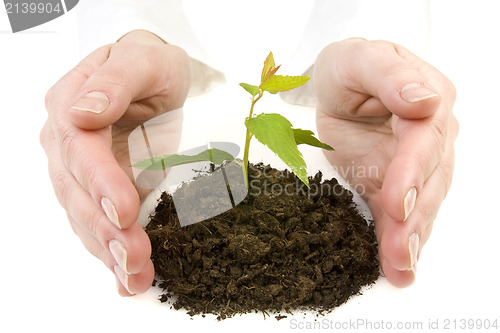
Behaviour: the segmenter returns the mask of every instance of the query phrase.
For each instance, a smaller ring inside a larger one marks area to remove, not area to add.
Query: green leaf
[[[325,143],[323,143],[318,139],[315,137],[313,132],[309,130],[295,129],[294,127],[293,131],[295,139],[296,145],[305,144],[331,151],[335,149],[331,147],[331,146]]]
[[[277,70],[272,52],[270,52],[265,61],[261,76],[261,83],[265,82],[268,78],[272,76]]]
[[[291,76],[273,75],[263,83],[260,87],[263,91],[267,91],[273,94],[280,92],[288,91],[299,87],[303,85],[309,81],[310,76]]]
[[[240,83],[239,85],[245,89],[248,92],[252,95],[252,97],[256,96],[259,92],[259,87],[257,87],[257,86],[245,83]]]
[[[225,151],[214,148],[212,149],[208,149],[196,155],[169,154],[144,160],[134,164],[131,166],[139,169],[152,170],[163,170],[175,166],[198,162],[207,161],[217,164],[221,164],[225,161],[230,161],[235,160],[233,156]]]
[[[246,119],[245,124],[248,130],[263,144],[268,146],[272,151],[278,155],[282,161],[286,163],[302,182],[309,186],[307,174],[306,164],[302,157],[302,153],[298,150],[291,124],[286,118],[278,114],[261,114],[255,117]]]

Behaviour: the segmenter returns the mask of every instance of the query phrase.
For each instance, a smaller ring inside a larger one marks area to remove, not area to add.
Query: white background
[[[196,329],[206,331],[291,330],[296,319],[303,324],[316,318],[312,315],[300,313],[278,322],[273,317],[263,321],[262,315],[246,315],[218,323],[213,317],[191,319],[185,313],[174,311],[156,301],[158,290],[154,289],[143,295],[126,299],[117,296],[114,277],[99,261],[87,253],[71,229],[54,195],[48,176],[45,156],[37,137],[46,118],[44,95],[51,86],[79,60],[74,12],[23,33],[12,34],[4,10],[0,5],[0,111],[2,115],[1,146],[1,199],[2,225],[0,233],[0,332],[29,332],[94,331],[133,332],[151,328],[156,332],[170,332]],[[430,320],[440,319],[441,328],[446,319],[498,319],[500,324],[500,289],[498,281],[500,219],[498,215],[498,170],[500,135],[499,79],[500,75],[498,39],[500,28],[498,21],[499,3],[495,1],[447,1],[434,2],[433,51],[428,60],[452,80],[457,87],[458,97],[454,111],[462,127],[456,145],[456,164],[453,186],[435,222],[432,236],[421,253],[416,284],[406,289],[393,288],[382,278],[371,288],[324,318],[339,323],[366,318],[373,323],[422,322],[425,329]],[[305,1],[264,1],[240,2],[219,0],[217,14],[211,19],[207,13],[211,6],[204,4],[197,12],[192,1],[187,1],[186,10],[208,51],[227,73],[228,84],[207,95],[186,101],[187,126],[195,113],[199,123],[214,111],[235,112],[234,121],[242,121],[248,101],[236,86],[238,82],[258,80],[261,63],[269,50],[273,50],[278,63],[285,62],[292,54],[305,23],[310,4]],[[277,34],[259,39],[252,38],[245,28],[264,33],[262,22],[283,5],[288,9],[287,16],[275,15],[275,27],[295,21],[290,33]],[[307,115],[300,125],[305,128],[314,126],[313,110],[285,105],[280,98],[271,99],[263,107],[281,108],[293,117]],[[193,122],[186,135],[201,129]]]

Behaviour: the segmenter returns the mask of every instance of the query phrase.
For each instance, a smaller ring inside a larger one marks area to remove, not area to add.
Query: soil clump
[[[310,178],[310,189],[290,172],[277,170],[261,163],[249,168],[249,194],[239,205],[209,220],[183,227],[179,223],[171,195],[164,192],[146,230],[152,245],[152,259],[159,285],[166,292],[159,297],[162,302],[172,299],[174,309],[186,309],[190,315],[201,314],[216,314],[219,320],[250,312],[277,313],[280,320],[285,316],[280,314],[300,310],[311,310],[320,313],[327,312],[347,301],[351,296],[359,294],[363,286],[374,284],[380,275],[373,221],[365,220],[358,212],[352,200],[353,195],[334,179],[322,181],[321,172]],[[214,197],[226,195],[225,189],[216,189],[208,181],[203,191]],[[189,196],[190,182],[176,190],[186,191],[185,195]],[[203,210],[210,209],[201,202],[197,209]],[[198,177],[197,182],[209,178],[209,174]],[[226,168],[227,174],[239,171]]]

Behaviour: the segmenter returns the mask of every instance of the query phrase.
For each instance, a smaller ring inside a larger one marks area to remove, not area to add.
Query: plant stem
[[[249,153],[249,148],[252,135],[248,129],[247,127],[246,135],[244,153],[243,161],[244,173],[245,184],[246,184],[248,188],[248,175]],[[253,116],[254,107],[256,103],[263,95],[263,91],[259,89],[259,93],[257,97],[253,96],[252,97],[252,101],[249,114],[248,119],[252,118]]]

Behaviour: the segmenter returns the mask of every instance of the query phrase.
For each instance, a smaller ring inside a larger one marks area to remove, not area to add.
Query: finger
[[[114,264],[116,266],[116,261],[110,251],[106,248],[91,234],[85,229],[68,213],[67,216],[71,226],[74,232],[79,238],[81,242],[87,251],[92,255],[101,261],[109,269],[113,271]]]
[[[442,105],[434,115],[423,120],[410,120],[398,119],[394,129],[398,145],[386,173],[381,191],[383,207],[388,215],[396,221],[405,221],[410,215],[424,183],[434,171],[438,164],[447,161],[444,156],[446,149],[453,149],[453,147],[446,147],[446,145],[452,145],[458,132],[458,124],[445,105]]]
[[[86,192],[90,193],[95,202],[101,205],[101,209],[105,212],[109,220],[116,226],[120,228],[127,228],[136,222],[140,204],[138,194],[124,170],[120,168],[111,151],[109,135],[105,130],[93,131],[86,131],[78,129],[70,123],[61,122],[58,128],[60,132],[58,142],[50,118],[41,133],[41,140],[51,163],[59,163],[63,165],[54,168],[53,183],[56,191],[68,193],[64,188],[72,179],[76,179]],[[65,197],[59,198],[61,205],[66,208]],[[71,171],[72,175],[67,175],[67,169]]]
[[[125,296],[137,294],[141,294],[147,291],[151,287],[154,277],[154,269],[153,264],[150,259],[144,268],[139,272],[135,274],[128,274],[124,271],[123,271],[119,265],[114,265],[114,271],[117,278],[120,283],[118,290],[120,295]],[[123,292],[125,291],[128,293]]]
[[[73,229],[80,239],[87,250],[93,255],[100,260],[115,274],[117,281],[118,293],[123,296],[130,296],[143,293],[147,291],[151,285],[154,275],[154,268],[150,259],[139,273],[133,274],[126,273],[117,262],[114,256],[110,250],[105,248],[96,240],[94,236],[90,234],[85,230],[68,214],[68,219],[72,225]]]
[[[384,211],[381,206],[379,195],[371,198],[368,202],[372,212],[375,222],[375,227],[379,253],[379,263],[385,277],[394,286],[402,288],[411,285],[415,279],[415,273],[417,272],[411,270],[411,265],[409,237],[406,235],[410,232],[406,229],[408,225],[394,222]],[[396,250],[384,242],[388,242],[386,234],[396,231],[387,229],[392,225],[405,230],[397,231],[398,236],[404,233],[404,235],[400,243],[404,243],[407,242],[407,247],[402,249],[400,248],[396,249],[397,253],[392,252]],[[403,257],[403,264],[399,263],[401,265],[394,268],[391,260],[393,256]]]
[[[405,288],[411,285],[415,282],[416,278],[416,273],[410,270],[397,270],[393,268],[387,260],[383,257],[379,250],[379,256],[381,256],[380,261],[380,265],[383,272],[383,276],[394,286],[400,288]]]
[[[128,228],[135,223],[138,215],[140,203],[139,196],[127,173],[120,167],[111,149],[111,134],[109,129],[90,131],[81,130],[70,123],[61,123],[59,127],[59,141],[61,152],[61,158],[66,167],[86,191],[90,193],[95,202],[100,204],[110,221],[122,230]]]
[[[128,297],[136,295],[134,294],[129,292],[116,275],[115,273],[115,277],[117,290],[120,296],[124,297]]]
[[[106,48],[101,48],[90,56],[75,69],[62,78],[46,95],[46,107],[49,113],[49,119],[46,126],[52,127],[43,133],[50,133],[52,142],[47,146],[54,147],[59,145],[60,149],[51,153],[52,159],[57,158],[63,161],[66,169],[73,173],[78,181],[92,196],[96,202],[102,205],[110,220],[120,228],[127,228],[135,222],[139,211],[139,202],[138,195],[128,177],[120,167],[111,151],[111,137],[109,130],[91,131],[82,130],[75,126],[69,118],[67,111],[71,104],[67,96],[74,96],[85,80],[85,71],[92,71],[98,62],[103,60]]]
[[[44,129],[44,147],[49,158],[49,174],[53,184],[56,195],[59,201],[68,213],[81,228],[97,239],[100,245],[112,253],[117,263],[121,265],[124,271],[131,273],[136,273],[141,271],[146,264],[150,257],[151,249],[149,239],[138,223],[134,223],[127,229],[121,230],[109,222],[108,218],[101,208],[89,195],[66,169],[60,159],[54,137],[46,133],[50,130],[48,124]]]
[[[136,274],[142,271],[149,260],[151,253],[151,247],[149,239],[143,229],[136,223],[126,229],[121,230],[110,224],[106,216],[99,207],[84,191],[75,181],[73,186],[67,186],[66,188],[71,191],[71,195],[80,200],[70,200],[66,202],[68,212],[81,227],[96,238],[100,245],[111,253],[116,262],[123,270],[129,274]]]
[[[135,111],[128,113],[134,118],[148,119],[153,118],[159,103],[164,111],[181,108],[188,93],[190,82],[190,64],[188,56],[180,48],[170,45],[142,45],[126,43],[116,43],[109,50],[107,57],[100,58],[100,66],[91,73],[75,95],[69,106],[69,114],[72,120],[78,127],[88,129],[98,129],[111,125],[123,116],[131,104]],[[160,96],[160,99],[149,101],[152,105],[134,105],[133,103],[152,96]],[[95,61],[94,57],[89,61]],[[86,66],[85,62],[81,66]]]
[[[433,223],[437,215],[439,208],[447,193],[451,182],[451,171],[453,167],[454,153],[453,146],[451,143],[447,149],[444,161],[436,169],[425,184],[422,191],[416,202],[414,211],[407,221],[407,223],[398,223],[392,219],[387,214],[383,214],[376,220],[377,235],[379,242],[379,255],[381,259],[382,268],[388,280],[396,286],[404,287],[409,285],[414,281],[417,268],[417,263],[423,246],[430,236],[432,229]]]
[[[122,59],[130,59],[126,57],[119,57],[115,60],[104,52],[107,50],[112,53],[109,48],[103,48],[82,62],[74,71],[72,75],[66,75],[47,96],[47,107],[55,123],[56,137],[61,146],[62,158],[68,168],[87,191],[89,191],[96,202],[100,203],[111,221],[121,228],[126,228],[133,224],[136,220],[139,209],[139,202],[138,195],[130,181],[128,175],[121,170],[111,151],[109,131],[105,130],[97,132],[82,131],[72,123],[74,119],[69,119],[67,110],[71,105],[65,96],[70,96],[78,94],[79,86],[73,82],[83,80],[77,73],[91,72],[98,73],[101,67],[108,68]],[[175,98],[175,88],[163,89],[172,94],[165,100],[171,100],[172,103],[182,103],[185,96]],[[183,87],[181,82],[175,82],[181,75],[175,75],[175,79],[170,80],[169,84],[173,87]],[[150,109],[162,109],[162,105],[158,105],[158,98],[150,101]],[[147,107],[140,108],[137,104],[134,109],[145,111],[137,117],[149,117],[153,115],[144,114]],[[124,87],[125,92],[133,88],[133,84],[127,83]],[[155,84],[154,76],[148,76],[150,86]],[[142,85],[141,81],[136,79],[136,89]],[[137,68],[137,64],[123,65],[132,68]],[[123,45],[116,45],[118,54]],[[89,77],[83,85],[92,83]],[[148,93],[155,93],[154,86]],[[179,70],[189,66],[178,66]],[[104,75],[97,74],[97,77],[107,77]],[[156,69],[155,73],[165,73]],[[98,84],[107,84],[101,80]],[[127,51],[131,46],[127,44]],[[179,49],[173,48],[179,53]],[[99,67],[100,62],[104,64]],[[65,93],[55,93],[59,91]]]
[[[383,41],[367,41],[359,39],[352,39],[332,44],[324,49],[318,57],[315,66],[314,79],[318,97],[318,106],[330,113],[342,117],[352,118],[385,116],[391,113],[407,119],[418,119],[427,117],[434,113],[440,101],[440,96],[427,74],[431,67],[407,50],[398,45]]]

